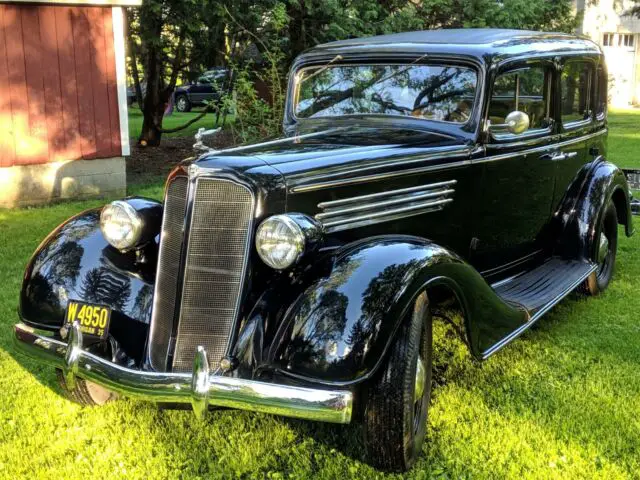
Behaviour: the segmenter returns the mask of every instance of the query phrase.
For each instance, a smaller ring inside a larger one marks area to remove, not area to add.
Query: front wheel
[[[617,215],[615,206],[611,200],[607,204],[605,208],[596,232],[594,251],[592,255],[594,261],[597,265],[597,269],[585,282],[582,289],[585,294],[594,296],[605,290],[609,284],[613,276],[617,251],[618,227]]]
[[[385,470],[402,471],[410,469],[416,461],[421,452],[426,433],[426,425],[431,393],[432,371],[432,321],[426,293],[422,293],[417,299],[412,310],[404,320],[399,330],[397,339],[391,349],[387,364],[368,387],[365,393],[364,426],[364,442],[368,463]]]
[[[67,398],[76,403],[86,406],[101,406],[118,398],[116,394],[99,385],[81,378],[76,378],[76,385],[74,389],[68,389],[62,370],[56,369],[56,375],[60,386]]]

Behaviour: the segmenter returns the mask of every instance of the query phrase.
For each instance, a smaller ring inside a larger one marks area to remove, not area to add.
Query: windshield
[[[458,66],[413,64],[415,65],[344,65],[303,68],[298,74],[294,113],[299,118],[335,117],[349,115],[394,115],[409,116],[436,121],[463,123],[467,122],[473,108],[477,81],[477,76],[474,70]]]

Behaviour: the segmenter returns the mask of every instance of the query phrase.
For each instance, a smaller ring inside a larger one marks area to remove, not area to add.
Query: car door
[[[596,79],[595,75],[597,58],[581,57],[570,57],[563,60],[558,80],[560,93],[559,112],[560,135],[558,148],[553,157],[556,165],[556,191],[554,197],[554,205],[558,207],[565,192],[576,177],[581,167],[593,158],[589,153],[590,147],[597,144],[598,138],[592,135],[594,128],[595,117],[594,110],[601,108],[596,105],[595,90]]]
[[[481,186],[473,221],[470,257],[473,265],[486,276],[496,275],[508,267],[543,254],[553,200],[556,168],[552,155],[555,147],[554,124],[552,120],[555,68],[553,62],[542,61],[534,63],[513,63],[500,69],[495,76],[485,114],[486,136],[486,156],[474,161]],[[510,133],[504,124],[507,115],[515,110],[528,114],[530,127],[521,134]]]
[[[191,86],[190,92],[191,102],[198,104],[202,103],[211,96],[212,89],[211,80],[211,76],[204,75],[199,77],[195,85]]]

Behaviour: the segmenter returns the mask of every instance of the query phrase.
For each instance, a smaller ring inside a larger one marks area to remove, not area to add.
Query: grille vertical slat
[[[254,205],[253,195],[247,188],[229,180],[217,178],[199,178],[196,184],[188,239],[182,296],[175,352],[173,358],[173,370],[177,372],[191,371],[197,346],[203,346],[207,352],[210,366],[215,369],[224,355],[238,312],[238,301],[241,295],[247,258]]]
[[[157,370],[166,371],[167,359],[175,312],[175,303],[177,296],[177,289],[180,266],[180,257],[183,238],[183,227],[187,200],[188,182],[187,177],[177,177],[167,186],[160,243],[158,263],[151,328],[150,355],[151,365]]]

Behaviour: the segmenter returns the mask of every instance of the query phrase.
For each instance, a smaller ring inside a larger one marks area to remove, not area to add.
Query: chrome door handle
[[[560,152],[558,153],[548,154],[543,156],[543,158],[546,158],[552,161],[563,161],[569,159],[574,158],[578,156],[578,152]]]

